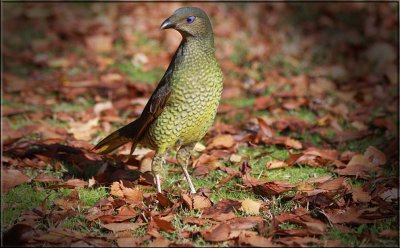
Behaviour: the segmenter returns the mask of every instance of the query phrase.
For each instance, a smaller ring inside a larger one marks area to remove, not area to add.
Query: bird
[[[158,194],[162,193],[160,175],[165,160],[165,156],[169,149],[179,147],[175,157],[181,167],[192,194],[197,193],[188,172],[189,161],[196,143],[202,139],[213,124],[221,97],[223,86],[223,74],[215,55],[214,36],[211,22],[205,11],[196,7],[182,7],[177,10],[161,24],[160,30],[173,29],[181,33],[182,39],[167,69],[143,110],[140,117],[109,135],[94,146],[93,150],[100,154],[107,154],[127,143],[132,142],[130,157],[138,144],[156,151],[151,166]]]

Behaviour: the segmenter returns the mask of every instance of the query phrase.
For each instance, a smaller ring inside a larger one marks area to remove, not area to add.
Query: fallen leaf
[[[31,179],[20,171],[15,169],[6,169],[2,166],[1,170],[2,180],[2,187],[3,193],[5,193],[9,191],[12,188],[18,185],[29,182],[30,180]]]
[[[120,247],[138,247],[142,245],[142,243],[152,238],[151,237],[150,235],[144,235],[144,236],[139,238],[127,237],[122,237],[117,239],[117,245]]]
[[[208,175],[208,174],[213,168],[212,166],[206,165],[199,165],[201,166],[196,166],[192,174],[194,175],[192,176],[199,177],[203,177],[207,175]]]
[[[157,237],[157,238],[150,242],[148,246],[151,247],[167,247],[169,246],[171,242],[167,239],[163,237]]]
[[[74,190],[67,195],[67,196],[54,200],[54,204],[61,208],[62,209],[66,210],[71,209],[73,209],[79,206],[80,202],[79,194],[78,191]]]
[[[373,164],[377,166],[383,165],[386,164],[387,159],[386,158],[385,154],[376,148],[372,146],[369,146],[366,150],[364,154],[364,157]]]
[[[237,163],[241,162],[242,158],[242,156],[236,154],[232,154],[229,159],[229,161],[234,162],[232,163]]]
[[[3,240],[3,245],[8,246],[21,246],[25,244],[29,241],[32,240],[33,237],[37,235],[37,231],[34,228],[29,225],[23,224],[15,224],[8,230],[4,233]]]
[[[143,199],[143,191],[138,188],[134,188],[134,189],[126,187],[123,184],[121,180],[120,186],[122,190],[123,194],[123,195],[129,203],[133,204],[137,204],[142,203]]]
[[[167,232],[171,232],[175,231],[175,229],[173,225],[171,223],[156,216],[155,215],[152,219],[158,228],[163,231]]]
[[[251,229],[261,224],[264,220],[262,217],[258,216],[249,216],[245,217],[239,217],[232,219],[227,222],[232,229],[235,230],[242,230]]]
[[[37,175],[34,179],[32,179],[33,181],[45,183],[54,182],[58,182],[62,181],[58,178],[52,175],[50,175],[42,173],[42,174]]]
[[[94,114],[95,112],[96,116],[98,116],[105,110],[107,110],[113,108],[112,102],[110,101],[105,101],[107,102],[102,102],[96,103],[94,107],[93,108]]]
[[[236,143],[232,135],[226,134],[222,134],[224,135],[220,135],[213,138],[209,144],[208,143],[207,149],[211,150],[212,149],[225,149],[233,147]]]
[[[124,197],[124,194],[120,186],[119,182],[113,182],[111,186],[111,189],[110,194],[114,196],[121,197],[121,198]]]
[[[370,168],[374,167],[374,165],[363,155],[354,155],[351,159],[347,165],[349,168],[349,166],[360,165]]]
[[[399,238],[399,230],[385,230],[381,231],[378,235],[380,237],[386,238],[397,239]]]
[[[72,187],[73,188],[77,189],[79,188],[83,188],[88,185],[88,182],[84,181],[80,179],[70,179],[66,181],[65,184]]]
[[[389,202],[391,202],[393,200],[399,199],[399,189],[397,188],[393,188],[388,190],[380,194],[380,198],[381,198],[386,201]]]
[[[270,181],[272,182],[268,182],[258,185],[254,185],[253,188],[254,193],[260,195],[264,197],[269,197],[280,194],[284,192],[288,191],[295,187],[295,186],[285,181]]]
[[[124,223],[117,223],[101,224],[102,227],[112,231],[114,233],[123,231],[128,230],[134,230],[144,225],[146,225],[146,223],[134,223],[126,222]]]
[[[212,206],[212,204],[209,198],[206,197],[201,195],[194,195],[193,198],[193,209],[198,210],[200,210],[208,208]]]
[[[261,202],[256,201],[248,199],[241,201],[241,208],[239,209],[248,214],[257,215],[260,213],[260,208],[262,204]]]
[[[363,224],[372,223],[375,221],[362,218],[361,217],[362,213],[363,214],[364,210],[356,208],[357,207],[349,207],[340,211],[334,210],[330,211],[326,211],[326,215],[328,216],[330,221],[334,224],[339,224],[343,223],[350,224]]]
[[[157,199],[159,203],[160,206],[165,208],[166,207],[171,207],[173,204],[168,198],[167,196],[161,193],[157,193]]]
[[[221,223],[210,230],[210,229],[201,232],[201,234],[206,241],[217,242],[225,241],[231,239],[238,237],[240,233],[240,231],[236,230],[232,230],[229,225],[225,223]]]
[[[257,234],[256,232],[246,231],[242,231],[239,236],[238,239],[238,243],[240,246],[247,245],[253,246],[256,247],[273,247],[278,246],[273,244],[271,238],[266,238]]]
[[[99,126],[99,118],[97,117],[85,122],[76,122],[74,121],[69,123],[70,129],[69,127],[68,132],[73,134],[74,138],[78,140],[83,140],[87,141],[91,140],[93,134],[97,131],[97,127]]]
[[[323,183],[331,179],[332,177],[333,176],[325,175],[327,176],[322,176],[314,178],[311,178],[307,180],[307,183]]]
[[[184,225],[185,224],[189,223],[197,225],[203,225],[209,223],[209,220],[202,218],[189,217],[185,217],[183,220]]]
[[[289,166],[286,162],[277,160],[272,160],[274,161],[269,161],[266,166],[267,169],[273,169],[284,168]]]
[[[232,200],[228,200],[224,199],[219,202],[213,206],[208,208],[204,209],[203,214],[203,218],[211,218],[217,221],[224,221],[235,218],[235,214],[234,211],[239,210],[242,204],[238,201]]]
[[[112,50],[112,36],[110,35],[97,34],[99,35],[94,35],[86,37],[86,46],[91,50],[97,52],[108,52]]]
[[[369,193],[365,191],[360,187],[357,187],[352,189],[352,198],[354,202],[362,203],[366,203],[370,202],[372,198],[371,197]]]
[[[323,183],[316,187],[319,189],[330,191],[336,191],[346,186],[346,180],[344,177],[340,177],[329,181],[327,181]]]

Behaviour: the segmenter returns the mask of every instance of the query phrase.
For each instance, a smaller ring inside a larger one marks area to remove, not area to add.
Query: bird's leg
[[[187,170],[188,165],[191,154],[191,152],[193,149],[195,145],[195,143],[191,143],[191,144],[183,146],[179,149],[177,153],[176,158],[184,173],[186,179],[189,185],[191,193],[196,193],[196,191],[192,182],[189,174]]]
[[[154,157],[152,163],[152,171],[155,179],[155,183],[157,188],[157,193],[161,193],[161,189],[160,174],[161,169],[164,162],[164,155],[163,153],[159,153],[157,152]]]

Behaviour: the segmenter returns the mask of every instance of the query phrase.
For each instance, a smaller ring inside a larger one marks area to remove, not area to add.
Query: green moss
[[[100,200],[106,198],[107,198],[108,194],[107,189],[106,187],[100,187],[96,188],[88,189],[90,188],[84,188],[78,189],[78,191],[81,203],[85,206],[87,206],[91,207]]]
[[[51,190],[45,190],[41,188],[39,184],[23,184],[11,189],[8,193],[2,195],[2,201],[5,206],[2,212],[2,219],[3,227],[7,227],[15,222],[18,218],[24,211],[32,209],[36,207],[40,207],[45,198],[48,196],[47,204],[48,208],[56,197],[55,191]]]
[[[239,108],[243,108],[253,106],[255,101],[255,97],[251,96],[250,96],[246,98],[232,99],[226,100],[226,103],[234,106]]]

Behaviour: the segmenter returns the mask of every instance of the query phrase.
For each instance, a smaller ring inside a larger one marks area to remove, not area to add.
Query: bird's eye
[[[187,23],[192,23],[195,19],[197,17],[193,16],[190,16],[186,19]]]

